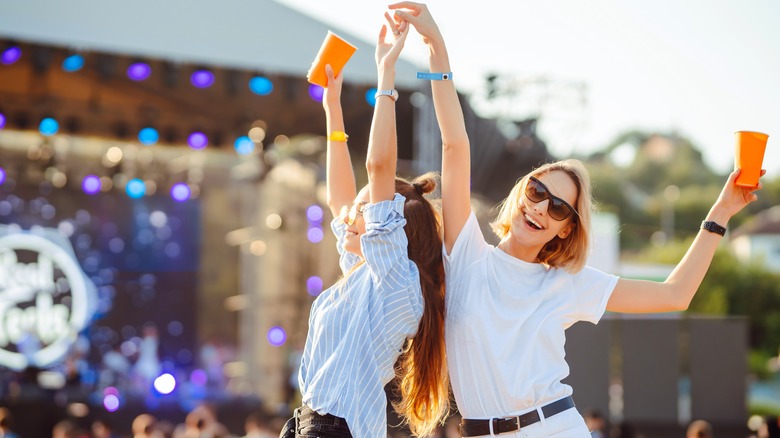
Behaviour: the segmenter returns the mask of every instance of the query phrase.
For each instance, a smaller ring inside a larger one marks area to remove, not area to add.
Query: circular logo
[[[0,364],[12,369],[20,370],[30,366],[44,367],[54,364],[64,356],[90,320],[94,290],[94,285],[83,272],[74,256],[65,248],[51,240],[36,234],[16,233],[0,237]]]

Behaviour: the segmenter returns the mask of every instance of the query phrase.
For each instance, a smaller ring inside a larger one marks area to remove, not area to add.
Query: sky
[[[505,0],[474,2],[431,0],[427,4],[447,43],[455,84],[482,116],[510,120],[540,115],[538,132],[557,158],[599,150],[613,141],[619,133],[632,129],[677,133],[690,139],[703,153],[707,163],[722,174],[734,168],[734,130],[752,130],[770,134],[763,166],[774,176],[780,176],[780,2],[774,0],[653,0],[588,0]],[[387,3],[374,0],[331,0],[323,3],[306,0],[276,0],[343,30],[375,43]],[[427,71],[427,50],[418,34],[410,34],[402,56]],[[491,101],[486,98],[486,75],[495,74],[502,93]]]

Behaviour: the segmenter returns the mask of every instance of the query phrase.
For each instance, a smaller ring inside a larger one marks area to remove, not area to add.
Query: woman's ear
[[[570,223],[562,229],[557,235],[559,238],[564,239],[571,233],[576,225],[577,224],[571,223]]]

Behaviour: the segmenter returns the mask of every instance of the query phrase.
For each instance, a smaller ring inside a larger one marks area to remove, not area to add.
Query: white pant
[[[572,408],[547,418],[543,418],[538,422],[522,428],[518,431],[504,433],[494,436],[498,438],[589,438],[591,437],[583,418],[579,413],[576,408]],[[490,437],[490,435],[485,435],[482,437]]]

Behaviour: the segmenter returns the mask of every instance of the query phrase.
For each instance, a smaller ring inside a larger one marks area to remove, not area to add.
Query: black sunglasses
[[[575,209],[564,200],[551,194],[550,190],[539,180],[531,175],[526,185],[525,197],[536,204],[546,199],[549,199],[548,208],[548,213],[550,217],[558,221],[562,221],[570,217],[573,213],[577,216],[580,216]]]

